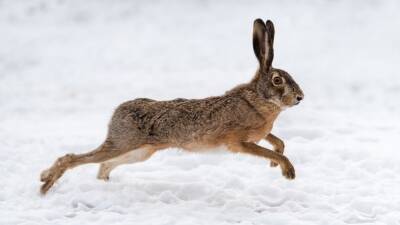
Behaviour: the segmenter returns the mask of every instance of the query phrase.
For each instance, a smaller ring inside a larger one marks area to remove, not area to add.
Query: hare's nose
[[[297,101],[301,101],[303,98],[303,96],[297,96],[296,100],[297,98]]]

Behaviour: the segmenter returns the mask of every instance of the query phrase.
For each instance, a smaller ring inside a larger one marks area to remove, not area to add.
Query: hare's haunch
[[[285,177],[289,179],[295,179],[295,171],[289,160],[283,155],[284,145],[282,140],[270,133],[276,118],[283,109],[298,104],[304,97],[302,90],[287,72],[271,67],[274,53],[273,45],[275,29],[271,20],[264,23],[260,18],[254,21],[253,34],[253,46],[255,54],[259,62],[259,68],[254,77],[250,82],[236,87],[221,96],[198,99],[178,99],[167,101],[159,101],[143,98],[137,99],[123,103],[116,109],[109,124],[107,137],[103,144],[93,151],[83,154],[68,154],[57,159],[51,167],[41,173],[41,179],[44,183],[41,188],[41,193],[45,194],[49,189],[63,174],[66,170],[88,163],[101,163],[98,175],[99,179],[108,180],[110,172],[119,165],[146,160],[156,151],[171,147],[175,147],[190,151],[195,151],[201,149],[211,149],[223,145],[233,152],[241,152],[263,157],[271,161],[271,166],[280,166]],[[272,144],[274,151],[255,144],[263,138]]]

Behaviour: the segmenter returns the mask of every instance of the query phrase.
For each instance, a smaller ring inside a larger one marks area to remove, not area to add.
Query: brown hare
[[[271,160],[271,166],[280,166],[284,177],[291,179],[295,179],[295,169],[288,159],[283,155],[284,145],[282,140],[270,133],[275,120],[282,110],[288,107],[296,105],[303,99],[303,92],[297,84],[287,72],[272,67],[273,56],[274,28],[273,23],[269,20],[265,23],[260,19],[255,19],[253,30],[253,46],[255,54],[259,62],[259,67],[253,79],[248,83],[240,85],[225,93],[224,95],[202,99],[178,99],[167,101],[159,101],[143,98],[137,99],[123,103],[116,109],[109,124],[106,140],[96,150],[83,154],[68,154],[57,159],[49,169],[42,171],[40,179],[44,183],[41,187],[41,193],[45,194],[54,183],[62,176],[65,171],[80,165],[91,163],[101,163],[97,177],[108,181],[110,172],[119,165],[147,160],[154,152],[162,149],[174,147],[190,151],[194,151],[202,149],[212,149],[218,146],[226,146],[228,151],[246,153],[265,158]],[[267,140],[273,146],[274,150],[267,149],[256,144],[263,139]]]

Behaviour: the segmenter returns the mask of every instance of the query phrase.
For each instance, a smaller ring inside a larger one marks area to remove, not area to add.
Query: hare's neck
[[[282,104],[282,102],[278,100],[271,98],[266,100],[268,101],[267,102],[275,106],[275,107],[279,108],[280,111],[283,111],[287,109],[288,107]]]

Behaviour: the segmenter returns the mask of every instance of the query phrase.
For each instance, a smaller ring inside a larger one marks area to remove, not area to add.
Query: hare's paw
[[[48,191],[51,187],[64,173],[71,165],[71,163],[74,159],[74,155],[72,154],[68,154],[64,156],[57,159],[53,166],[48,169],[43,171],[40,176],[40,180],[45,183],[41,186],[41,193],[44,194]]]
[[[109,181],[110,177],[107,175],[97,175],[97,177],[96,178],[100,180],[107,181]]]
[[[109,173],[107,173],[103,171],[99,170],[99,171],[96,178],[100,180],[109,181],[110,177],[109,178]]]
[[[107,181],[110,179],[110,173],[113,168],[115,168],[115,166],[112,162],[108,163],[107,162],[105,163],[101,163],[97,174],[97,179],[98,179],[102,180]]]
[[[45,170],[41,173],[41,177],[40,178],[42,182],[44,182],[40,189],[41,194],[46,194],[46,193],[53,185],[57,180],[57,179],[65,172],[57,167],[52,167],[52,168]]]
[[[40,190],[41,194],[45,194],[48,190],[54,183],[55,182],[54,178],[56,175],[56,174],[53,168],[49,168],[51,169],[44,170],[41,174],[40,177],[40,181],[45,183],[41,186]]]
[[[282,172],[283,176],[290,180],[295,179],[295,170],[292,164],[288,161],[289,162],[285,163],[286,165],[282,167]]]
[[[40,181],[43,182],[48,181],[46,180],[50,179],[51,174],[50,169],[45,169],[47,170],[42,171],[40,177]]]

